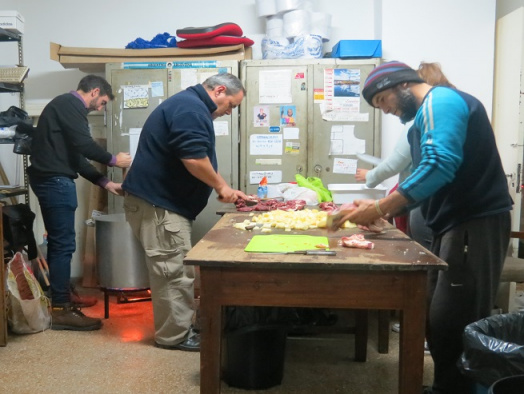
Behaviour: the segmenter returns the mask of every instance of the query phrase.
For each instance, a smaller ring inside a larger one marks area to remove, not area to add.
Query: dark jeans
[[[70,302],[70,289],[71,259],[76,247],[75,242],[75,212],[77,205],[76,187],[74,181],[67,177],[56,176],[58,177],[40,178],[30,177],[30,185],[39,202],[44,222],[48,235],[47,258],[50,274],[50,284],[52,305],[60,305]]]

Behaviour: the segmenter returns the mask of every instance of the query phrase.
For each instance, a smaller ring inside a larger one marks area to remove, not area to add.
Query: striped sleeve
[[[454,89],[438,87],[429,92],[418,111],[415,120],[415,125],[421,132],[420,144],[421,158],[419,165],[415,168],[410,176],[396,189],[411,202],[419,202],[432,195],[455,178],[455,175],[463,160],[463,147],[466,139],[469,111],[467,104]]]

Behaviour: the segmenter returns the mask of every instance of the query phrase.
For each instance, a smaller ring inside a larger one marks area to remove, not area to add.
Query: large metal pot
[[[103,288],[132,289],[140,289],[149,288],[149,280],[147,268],[145,261],[145,253],[141,245],[133,234],[131,229],[125,218],[125,214],[116,214],[104,215],[95,217],[96,237],[96,251],[99,285]]]

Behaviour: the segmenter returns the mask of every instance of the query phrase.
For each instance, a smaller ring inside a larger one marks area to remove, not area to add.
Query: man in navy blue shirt
[[[245,91],[240,80],[232,74],[222,73],[210,77],[200,85],[193,86],[167,99],[156,108],[147,119],[142,130],[133,164],[122,186],[126,194],[124,205],[127,220],[145,250],[152,296],[155,332],[155,343],[157,347],[190,351],[199,351],[200,337],[191,328],[194,311],[194,267],[183,265],[183,259],[191,247],[191,223],[205,207],[213,188],[217,193],[221,202],[234,203],[237,198],[248,198],[245,194],[230,187],[219,173],[215,149],[215,136],[213,120],[221,116],[230,114],[243,100]]]

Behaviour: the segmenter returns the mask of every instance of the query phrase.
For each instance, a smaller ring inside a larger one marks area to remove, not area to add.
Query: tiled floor
[[[155,348],[153,344],[152,311],[150,302],[126,303],[116,303],[116,297],[110,297],[110,318],[105,320],[102,330],[91,332],[51,331],[27,335],[9,335],[7,347],[0,348],[0,392],[8,393],[199,393],[199,353],[193,353]],[[353,335],[327,334],[287,338],[283,384],[266,390],[248,391],[229,387],[223,382],[222,393],[323,393],[388,394],[397,393],[398,349],[398,333],[391,332],[389,354],[379,354],[376,350],[376,319],[373,313],[370,320],[370,338],[368,344],[368,360],[365,364],[353,361]],[[87,315],[104,318],[103,294],[96,289],[79,289],[81,293],[99,295],[99,304],[83,310]],[[431,383],[432,367],[431,356],[425,355],[424,385]]]

